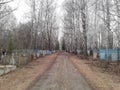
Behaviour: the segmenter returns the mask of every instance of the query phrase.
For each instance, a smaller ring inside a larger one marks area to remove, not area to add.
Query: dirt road
[[[19,67],[14,71],[2,76],[0,76],[0,90],[26,90],[31,86],[32,86],[33,83],[37,81],[37,79],[45,73],[53,64],[58,54],[59,53],[55,53],[55,54],[50,55],[42,57],[41,57],[37,60],[35,60],[24,66]]]
[[[48,71],[42,76],[41,77],[38,81],[30,90],[92,90],[84,79],[79,72],[70,61],[68,56],[65,54],[63,53],[59,55],[56,60],[54,64],[50,70]]]

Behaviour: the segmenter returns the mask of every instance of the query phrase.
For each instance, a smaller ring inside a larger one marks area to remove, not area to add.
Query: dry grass
[[[76,67],[77,67],[80,72],[85,78],[92,87],[96,90],[120,90],[120,79],[118,76],[107,74],[109,73],[104,73],[98,68],[94,66],[91,65],[93,64],[89,64],[86,60],[81,60],[76,56],[71,56],[71,58],[70,56],[71,60]]]
[[[26,90],[31,84],[32,86],[32,84],[37,78],[38,77],[39,77],[51,66],[55,59],[57,55],[58,54],[52,54],[54,55],[47,56],[39,59],[39,60],[32,62],[26,66],[19,68],[13,72],[10,73],[6,75],[0,77],[0,90]]]

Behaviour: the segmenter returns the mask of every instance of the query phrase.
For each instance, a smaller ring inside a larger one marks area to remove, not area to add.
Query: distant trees
[[[62,50],[66,50],[65,39],[63,39],[62,42]]]
[[[57,28],[56,17],[55,11],[56,7],[55,9],[55,4],[53,0],[32,0],[32,8],[31,6],[32,10],[31,8],[32,11],[31,16],[32,16],[31,20],[32,24],[32,29],[31,27],[33,34],[32,32],[33,36],[34,40],[33,40],[32,44],[34,44],[34,49],[37,49],[38,42],[40,42],[38,38],[38,34],[42,36],[41,39],[42,40],[40,44],[42,45],[42,49],[47,49],[51,50],[54,48],[51,46],[55,46],[56,44],[57,43],[52,41],[57,41],[54,39],[58,39],[57,32],[58,26]]]
[[[117,24],[115,31],[115,32],[117,39],[117,47],[120,48],[120,1],[118,0],[114,0],[115,9],[115,13],[116,17],[115,21]]]
[[[28,3],[29,7],[30,5],[30,11],[31,9],[30,13],[28,13],[27,17],[31,18],[30,19],[30,21],[24,24],[19,24],[19,26],[17,27],[15,39],[16,39],[17,43],[15,43],[16,47],[16,49],[37,49],[48,50],[52,50],[56,49],[56,48],[58,45],[58,31],[57,31],[58,29],[56,21],[55,10],[55,5],[53,0],[30,0]]]
[[[13,25],[16,23],[16,19],[14,15],[13,16],[13,11],[17,10],[15,9],[17,8],[13,9],[8,5],[8,4],[14,0],[0,0],[0,49],[4,48],[9,49],[9,44],[11,48],[11,46],[10,42],[13,42],[9,39],[10,37],[9,38],[10,34],[10,33],[16,25]]]
[[[66,46],[70,48],[66,48],[69,50],[73,52],[77,52],[78,49],[81,49],[85,51],[85,53],[83,54],[87,55],[87,25],[88,27],[87,22],[87,5],[85,1],[84,0],[80,1],[74,0],[67,0],[65,3],[64,7],[66,11],[65,12],[64,23],[65,31],[64,35],[65,35]],[[67,46],[68,45],[70,46]]]
[[[10,52],[12,52],[13,49],[17,50],[34,49],[53,50],[57,48],[57,50],[59,46],[58,37],[58,28],[55,9],[56,9],[56,5],[54,1],[55,0],[27,0],[27,3],[30,8],[30,12],[28,13],[26,13],[26,18],[29,18],[28,22],[24,23],[17,23],[17,19],[15,17],[13,13],[16,9],[17,8],[13,9],[8,4],[14,0],[1,0],[0,3],[0,50],[1,48],[5,48]]]
[[[30,16],[30,20],[29,25],[30,25],[29,29],[30,27],[29,32],[30,32],[29,39],[30,39],[29,46],[30,49],[47,49],[51,50],[55,48],[57,44],[58,36],[57,32],[58,33],[57,29],[58,31],[58,28],[56,20],[56,16],[55,12],[56,6],[54,1],[52,0],[30,0],[28,5],[29,5],[31,9],[31,13],[29,14]]]
[[[87,55],[87,49],[101,49],[106,48],[110,49],[114,48],[118,48],[120,44],[120,39],[119,35],[120,29],[120,24],[119,20],[120,16],[120,1],[118,0],[111,0],[113,1],[107,0],[79,0],[81,1],[75,0],[68,0],[64,2],[64,7],[65,11],[64,18],[64,22],[65,32],[64,30],[65,42],[68,50],[75,51],[78,49],[84,50],[85,55]]]
[[[87,18],[88,20],[87,15],[87,2],[85,0],[81,0],[81,11],[82,25],[83,32],[84,40],[84,50],[85,56],[89,55],[87,53],[87,28],[88,30],[87,25]]]

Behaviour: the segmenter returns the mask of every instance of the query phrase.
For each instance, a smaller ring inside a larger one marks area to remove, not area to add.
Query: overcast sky
[[[16,7],[17,9],[18,10],[14,11],[14,15],[16,16],[18,22],[20,22],[24,20],[25,20],[25,13],[29,12],[29,8],[30,9],[28,5],[27,5],[25,1],[27,0],[14,0],[14,2],[10,3],[10,5],[13,9],[14,8]],[[62,4],[64,0],[56,0],[57,4],[57,13],[59,17],[57,18],[60,18],[62,14],[62,7],[61,9],[62,5]]]
[[[29,12],[29,8],[30,10],[29,6],[25,3],[25,0],[14,0],[14,2],[11,2],[10,5],[12,8],[17,8],[16,12],[15,10],[14,13],[15,17],[16,16],[18,22],[21,22],[25,20],[24,17],[25,19],[25,13]]]
[[[14,14],[17,19],[18,24],[20,21],[22,23],[23,22],[27,22],[28,21],[25,17],[25,13],[28,13],[30,9],[28,5],[26,4],[26,0],[14,0],[14,2],[10,3],[10,5],[13,9],[14,8],[16,7],[17,9],[18,10],[14,11]],[[62,26],[63,12],[62,3],[65,1],[63,0],[56,0],[57,4],[57,10],[56,8],[57,16],[57,21],[59,25],[59,39],[63,36],[62,31],[63,27]]]
[[[58,18],[59,28],[59,41],[63,35],[63,31],[62,33],[63,29],[62,21],[63,17],[63,9],[62,5],[64,1],[65,0],[57,0],[57,5],[58,3],[57,8],[57,12],[58,16],[57,14]]]

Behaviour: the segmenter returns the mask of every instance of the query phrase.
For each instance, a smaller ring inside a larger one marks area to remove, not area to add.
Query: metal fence
[[[41,56],[49,55],[55,52],[56,51],[44,50],[14,50],[12,54],[13,55],[6,55],[8,54],[4,55],[1,55],[1,57],[0,64],[7,65],[17,65],[18,66],[28,64],[30,61],[35,60],[39,58]]]
[[[23,54],[25,55],[21,54],[16,54],[14,55],[4,55],[1,59],[0,63],[3,65],[15,65],[19,66],[20,65],[24,65],[29,63],[31,59],[30,60],[30,55],[25,54],[27,55]]]
[[[100,50],[99,53],[100,60],[105,60],[106,61],[111,60],[112,61],[116,61],[120,60],[120,50],[118,49],[103,49],[105,50]]]

